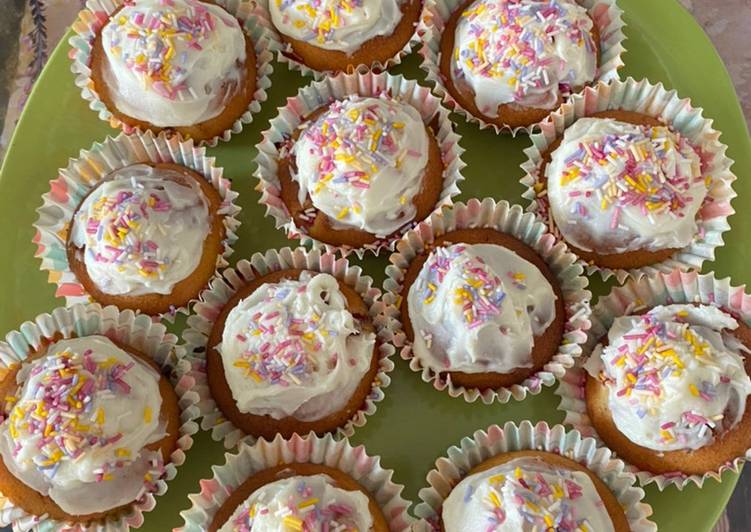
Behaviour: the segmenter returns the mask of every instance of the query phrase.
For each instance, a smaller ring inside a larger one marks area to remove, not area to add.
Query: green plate
[[[34,258],[33,223],[49,180],[80,150],[116,132],[100,121],[81,98],[69,69],[68,46],[65,40],[55,51],[37,83],[16,130],[0,174],[0,228],[2,232],[4,260],[0,261],[0,280],[3,300],[0,306],[0,331],[8,331],[39,314],[62,304]],[[747,283],[751,249],[744,241],[751,233],[751,214],[738,206],[751,192],[751,142],[730,78],[706,35],[675,0],[620,0],[626,15],[626,75],[662,82],[704,108],[722,134],[739,179],[735,187],[740,196],[734,206],[741,212],[730,219],[733,227],[714,264],[708,264],[704,270],[714,269],[720,276],[732,276],[736,284]],[[551,389],[517,404],[495,405],[469,404],[434,390],[399,360],[390,385],[376,415],[352,438],[357,443],[366,443],[369,453],[382,455],[384,466],[395,469],[395,480],[406,485],[405,496],[415,500],[433,461],[464,436],[495,423],[528,419],[559,423],[563,418]],[[294,245],[263,216],[252,176],[255,143],[280,104],[307,81],[277,64],[270,97],[251,126],[228,142],[210,150],[240,193],[242,225],[234,261],[271,247]],[[530,139],[523,136],[514,139],[478,129],[456,117],[467,164],[462,199],[487,196],[522,203],[519,165]],[[653,487],[647,488],[647,501],[654,507],[654,518],[662,531],[709,531],[724,507],[737,481],[737,475],[725,474],[722,484],[710,480],[702,490],[690,487],[680,492],[672,488],[660,493]],[[159,498],[157,510],[146,515],[144,531],[163,531],[182,524],[178,512],[190,506],[186,494],[199,491],[198,479],[211,477],[210,465],[223,462],[223,448],[201,432],[166,496]],[[381,283],[387,259],[365,259],[365,271]],[[396,70],[423,79],[414,55]],[[606,289],[598,279],[593,279],[595,295]]]

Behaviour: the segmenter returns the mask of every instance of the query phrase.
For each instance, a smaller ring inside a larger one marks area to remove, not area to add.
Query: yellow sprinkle
[[[150,407],[145,407],[143,415],[144,417],[144,422],[146,423],[150,423],[152,419],[152,411]]]
[[[96,418],[95,420],[96,424],[102,426],[105,422],[105,415],[104,410],[100,407],[97,411]]]
[[[308,500],[303,502],[301,502],[298,506],[298,508],[302,509],[317,504],[320,500],[316,498],[312,498]]]
[[[692,395],[696,397],[700,396],[699,395],[699,391],[695,384],[691,383],[690,385],[689,383],[689,389]]]
[[[130,451],[126,448],[117,448],[115,451],[115,455],[120,458],[126,458],[130,456],[131,455]]]

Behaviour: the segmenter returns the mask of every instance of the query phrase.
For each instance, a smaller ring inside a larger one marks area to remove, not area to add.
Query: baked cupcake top
[[[333,479],[323,473],[309,476],[293,476],[267,484],[254,491],[235,511],[227,522],[218,531],[223,532],[257,532],[285,530],[304,530],[314,532],[338,531],[347,532],[366,532],[372,529],[373,519],[368,508],[369,502],[368,497],[360,491],[350,491],[339,488]]]
[[[106,61],[104,76],[117,109],[124,114],[160,127],[190,126],[213,118],[221,113],[227,101],[240,90],[246,56],[245,37],[238,21],[219,6],[194,0],[135,0],[116,12],[102,30],[101,35]]]
[[[269,7],[272,21],[277,30],[286,36],[323,49],[339,51],[351,54],[361,47],[365,42],[379,36],[388,36],[392,34],[402,17],[401,6],[405,0],[270,0]]]
[[[146,445],[157,441],[165,435],[166,425],[160,421],[161,398],[158,373],[141,360],[132,356],[102,335],[62,340],[50,345],[43,356],[23,363],[17,375],[18,388],[14,396],[5,398],[7,417],[0,426],[0,451],[4,464],[14,476],[38,492],[49,497],[64,511],[73,516],[105,511],[135,501],[144,489],[148,474],[162,460],[158,453],[144,449]]]
[[[545,171],[552,218],[564,239],[581,250],[616,253],[646,249],[652,251],[670,248],[682,248],[689,244],[697,232],[696,216],[708,192],[709,181],[702,176],[700,157],[684,136],[665,126],[638,125],[606,118],[581,118],[565,130],[560,146],[553,153]]]
[[[437,247],[430,254],[408,292],[408,310],[414,333],[413,351],[427,366],[439,371],[459,371],[467,373],[509,373],[518,368],[531,367],[534,337],[543,333],[555,319],[557,298],[549,282],[536,266],[505,247],[493,244],[456,244],[446,247]]]
[[[455,43],[450,72],[454,83],[467,83],[473,92],[476,105],[481,113],[490,117],[497,117],[499,105],[513,103],[527,107],[551,109],[557,105],[561,95],[594,80],[597,67],[597,49],[591,34],[593,23],[585,9],[572,0],[478,0],[467,6],[459,18],[455,33]]]
[[[357,228],[379,236],[388,236],[415,218],[416,210],[413,200],[421,188],[428,158],[428,134],[418,109],[383,95],[378,98],[354,96],[333,103],[315,119],[303,124],[301,134],[290,150],[295,162],[294,178],[299,185],[299,199],[302,204],[308,195],[314,206],[330,218],[334,228]]]
[[[197,182],[191,179],[183,179],[180,172],[166,168],[156,168],[142,163],[115,171],[103,181],[85,198],[74,217],[71,230],[70,240],[83,256],[83,260],[90,278],[103,293],[115,295],[169,294],[176,284],[189,276],[197,267],[201,259],[204,241],[210,230],[208,204]]]
[[[370,367],[375,343],[375,333],[363,330],[360,321],[353,316],[335,278],[330,275],[303,272],[298,279],[264,284],[237,304],[228,314],[220,343],[217,348],[221,356],[227,382],[239,410],[244,413],[270,416],[275,419],[291,416],[304,421],[318,420],[343,408]]]
[[[582,471],[575,471],[556,466],[536,457],[520,457],[466,477],[454,488],[444,502],[442,512],[442,521],[446,531],[475,530],[492,530],[498,532],[511,532],[545,530],[556,530],[562,532],[592,531],[603,532],[613,531],[614,527],[608,512],[590,477]]]
[[[599,344],[586,364],[587,371],[594,377],[599,377],[608,389],[609,406],[616,428],[635,444],[658,451],[667,451],[697,449],[713,442],[717,435],[734,427],[744,415],[747,396],[751,393],[751,380],[745,371],[743,358],[749,351],[731,332],[739,326],[734,318],[713,305],[677,305],[657,306],[645,314],[617,317],[608,332],[607,345]]]

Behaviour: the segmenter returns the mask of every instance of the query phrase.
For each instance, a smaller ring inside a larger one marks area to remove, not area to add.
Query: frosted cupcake
[[[670,304],[651,308],[643,314],[635,313],[616,317],[605,337],[601,339],[585,366],[588,372],[585,388],[586,411],[597,434],[620,457],[644,471],[659,475],[701,475],[719,470],[722,466],[744,455],[751,444],[751,412],[746,408],[751,390],[748,355],[751,351],[751,328],[717,306],[706,304]]]
[[[237,488],[217,511],[208,530],[212,532],[235,532],[255,530],[287,530],[388,532],[389,528],[386,519],[377,503],[367,490],[348,475],[336,469],[324,465],[300,463],[289,463],[261,471],[255,474]]]
[[[127,126],[156,132],[168,130],[199,141],[212,140],[230,128],[245,113],[254,97],[257,81],[256,57],[253,44],[243,31],[240,22],[220,5],[196,0],[137,0],[127,3],[112,13],[95,38],[91,51],[90,67],[94,90],[112,115]]]
[[[446,532],[458,532],[472,530],[516,531],[525,530],[553,530],[565,532],[587,531],[608,532],[627,532],[631,530],[628,520],[617,498],[597,475],[575,461],[560,455],[542,451],[525,450],[499,454],[475,466],[451,491],[442,506],[440,529]]]
[[[277,168],[282,200],[297,227],[316,240],[335,246],[364,247],[398,236],[405,227],[426,217],[437,207],[443,190],[443,165],[440,148],[432,127],[424,123],[419,111],[407,103],[383,95],[379,97],[352,96],[334,102],[312,113],[293,135],[287,147],[281,150]]]
[[[540,192],[545,191],[550,205],[550,223],[580,257],[598,267],[630,269],[663,262],[692,242],[698,232],[697,217],[708,195],[713,178],[704,175],[700,153],[683,135],[655,118],[635,112],[616,110],[596,113],[591,117],[580,118],[564,131],[562,138],[552,144],[543,157]]]
[[[471,115],[487,123],[514,128],[530,126],[540,121],[561,104],[565,97],[592,82],[598,74],[601,47],[599,30],[588,11],[574,0],[467,0],[458,3],[448,19],[440,37],[440,76],[445,87],[456,102]]]
[[[344,425],[361,409],[371,391],[379,367],[378,344],[366,304],[356,291],[330,274],[301,270],[280,270],[252,280],[229,299],[214,322],[208,338],[207,355],[208,384],[213,398],[224,417],[245,433],[258,437],[272,438],[278,433],[286,437],[294,433],[326,433]]]
[[[555,354],[562,340],[566,315],[562,293],[555,275],[543,259],[531,248],[516,238],[492,229],[478,228],[452,231],[439,236],[429,248],[413,259],[405,272],[402,291],[401,314],[406,335],[412,342],[413,354],[423,365],[436,373],[449,374],[452,384],[472,389],[493,390],[519,383],[538,372]]]
[[[89,295],[101,304],[113,304],[122,309],[132,309],[153,315],[167,313],[172,309],[186,306],[208,284],[224,251],[225,228],[222,208],[223,200],[211,183],[194,171],[180,165],[169,163],[142,164],[129,165],[114,171],[97,184],[84,198],[74,213],[66,246],[70,269]]]
[[[352,71],[362,64],[366,67],[385,65],[405,49],[413,35],[422,9],[423,0],[325,0],[313,2],[306,0],[267,0],[271,20],[289,50],[285,55],[316,71]]]
[[[29,514],[81,525],[117,516],[148,492],[164,474],[165,461],[178,447],[180,411],[174,390],[151,359],[128,345],[117,343],[104,336],[95,335],[76,338],[54,340],[44,344],[25,361],[10,368],[0,382],[0,392],[5,398],[2,409],[3,420],[0,426],[0,491],[11,503]]]

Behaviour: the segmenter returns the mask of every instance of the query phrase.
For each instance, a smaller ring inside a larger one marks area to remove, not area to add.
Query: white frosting
[[[163,438],[165,423],[160,421],[161,399],[158,386],[159,376],[152,368],[125,352],[104,336],[90,336],[77,339],[61,340],[49,346],[44,356],[24,363],[17,375],[18,388],[7,419],[0,426],[0,454],[6,467],[22,482],[42,494],[48,496],[67,513],[77,515],[106,511],[137,499],[145,488],[145,476],[153,467],[152,460],[162,461],[158,454],[144,449],[146,445]]]
[[[115,295],[169,294],[177,283],[187,278],[197,268],[203,253],[203,244],[210,230],[208,204],[198,183],[174,170],[138,164],[115,171],[97,186],[83,201],[73,220],[70,238],[78,253],[82,253],[88,275],[102,292]]]
[[[221,342],[217,348],[221,355],[226,378],[240,412],[270,416],[277,419],[289,416],[305,421],[314,421],[342,409],[346,404],[370,367],[375,343],[375,333],[362,331],[360,323],[350,312],[336,279],[330,275],[305,272],[298,279],[264,284],[236,305],[227,316]]]
[[[430,254],[408,294],[408,311],[415,337],[413,345],[414,353],[426,365],[438,371],[459,371],[469,373],[497,372],[508,373],[520,368],[532,366],[532,352],[535,336],[541,335],[554,320],[556,296],[550,284],[537,267],[507,248],[492,244],[456,244],[449,247],[439,247]]]
[[[402,18],[401,6],[405,0],[319,0],[315,2],[308,0],[269,0],[269,6],[272,22],[279,32],[293,39],[305,42],[319,48],[344,52],[349,55],[355,52],[367,41],[379,36],[390,36]]]
[[[743,357],[749,351],[730,332],[738,327],[736,320],[715,306],[670,305],[656,307],[643,316],[625,316],[616,318],[608,334],[608,347],[598,345],[586,365],[590,374],[603,380],[609,391],[609,408],[618,430],[636,444],[658,451],[697,449],[713,442],[716,435],[734,427],[744,415],[747,396],[751,393],[751,381],[745,371]]]
[[[318,118],[303,125],[304,129],[292,148],[296,169],[294,177],[298,183],[301,204],[309,196],[314,206],[328,216],[336,227],[357,228],[379,236],[389,235],[414,219],[417,210],[412,201],[421,189],[428,159],[429,139],[420,114],[415,108],[384,96],[379,98],[352,96],[345,100],[333,102]]]
[[[304,530],[308,532],[369,532],[373,526],[373,519],[370,513],[368,496],[359,491],[350,491],[339,488],[331,477],[324,474],[318,474],[309,476],[293,476],[264,485],[257,489],[234,512],[228,521],[220,528],[218,532],[275,532],[291,530]]]
[[[504,0],[477,0],[465,9],[458,21],[455,33],[454,53],[451,63],[451,75],[455,85],[468,84],[473,91],[476,105],[483,115],[498,117],[498,105],[512,103],[530,107],[550,109],[556,106],[560,95],[592,81],[596,74],[597,65],[596,48],[590,33],[593,24],[585,9],[572,0],[522,0],[514,3]]]
[[[560,532],[609,532],[615,530],[608,512],[591,479],[586,473],[562,468],[533,457],[521,457],[464,478],[451,492],[444,502],[442,512],[443,524],[446,532],[535,532],[549,530]]]
[[[702,175],[700,158],[684,137],[664,126],[652,127],[635,125],[610,119],[582,118],[565,130],[561,145],[554,152],[545,172],[552,217],[564,238],[576,247],[588,251],[596,250],[614,253],[644,249],[653,250],[684,247],[690,243],[697,231],[696,216],[708,192],[707,183]]]
[[[194,0],[137,0],[134,5],[125,5],[102,29],[102,44],[106,57],[104,80],[109,87],[114,104],[121,113],[160,127],[189,126],[206,121],[220,114],[229,100],[239,91],[243,82],[246,55],[244,35],[238,21],[219,6]]]

